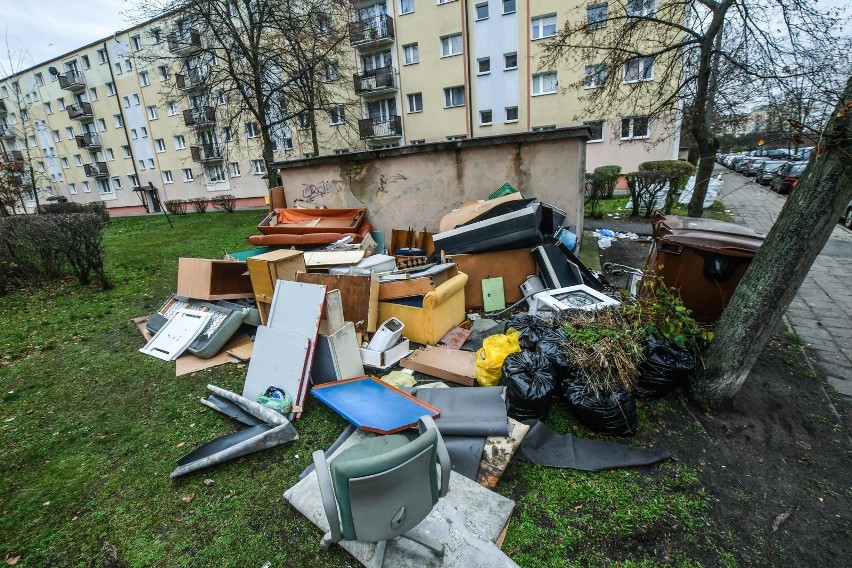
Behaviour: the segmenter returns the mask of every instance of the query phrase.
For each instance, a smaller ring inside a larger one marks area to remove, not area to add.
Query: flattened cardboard
[[[143,336],[147,344],[153,337],[153,334],[147,329],[146,325],[152,316],[148,315],[149,316],[142,316],[134,318],[131,320]]]
[[[465,202],[457,209],[449,213],[442,218],[439,225],[439,232],[444,232],[464,224],[481,215],[489,211],[500,204],[510,201],[514,201],[522,199],[520,192],[516,192],[505,196],[489,200],[479,201]]]
[[[181,376],[217,366],[230,363],[238,363],[249,358],[253,344],[249,336],[243,331],[238,331],[224,346],[218,354],[211,358],[207,359],[203,359],[187,352],[180,356],[176,361],[176,378]],[[233,356],[231,351],[248,348],[249,356],[244,359]]]
[[[343,305],[344,320],[354,322],[356,331],[363,332],[373,332],[377,330],[378,320],[379,285],[378,276],[337,275],[306,273],[298,273],[295,281],[316,284],[325,285],[328,290],[339,289]]]
[[[402,366],[413,370],[462,385],[471,386],[475,384],[474,372],[476,353],[437,346],[428,346],[416,351],[400,362]]]
[[[381,301],[409,297],[420,296],[424,296],[428,293],[433,291],[441,284],[458,274],[458,268],[454,266],[444,271],[434,275],[426,277],[414,278],[398,281],[379,283],[379,300]]]
[[[177,295],[196,299],[209,300],[248,298],[254,297],[251,279],[247,274],[247,262],[238,261],[191,258],[183,257],[179,259],[177,290]]]
[[[536,275],[537,269],[534,258],[528,248],[514,250],[475,254],[463,254],[447,256],[446,261],[455,263],[459,271],[468,275],[468,280],[465,287],[465,309],[482,307],[484,305],[482,291],[482,280],[496,277],[503,277],[504,300],[508,305],[523,298],[520,286],[528,275]]]

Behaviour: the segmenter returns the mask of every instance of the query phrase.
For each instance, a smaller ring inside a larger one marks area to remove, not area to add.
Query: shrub
[[[601,198],[605,199],[609,199],[613,197],[614,189],[620,175],[621,167],[617,165],[606,165],[595,168],[594,173],[599,180],[601,187]]]
[[[220,195],[214,197],[210,200],[213,207],[219,211],[225,211],[230,213],[234,211],[236,207],[236,197],[231,194],[226,194]]]
[[[170,213],[174,215],[183,215],[187,213],[188,202],[184,200],[169,200],[165,202],[166,210]]]
[[[110,218],[107,207],[105,202],[98,201],[90,203],[60,202],[45,204],[39,206],[39,213],[44,214],[61,214],[84,213],[93,213],[99,215],[108,222]]]
[[[639,165],[639,171],[655,171],[666,172],[668,184],[670,188],[665,200],[664,211],[667,214],[671,214],[674,204],[686,185],[689,178],[695,171],[695,166],[688,162],[680,160],[661,160],[645,162]]]
[[[105,271],[104,262],[103,231],[107,224],[100,216],[89,213],[58,216],[57,222],[62,233],[65,256],[72,273],[83,284],[89,284],[93,276],[97,279],[103,289],[109,288],[110,284]]]
[[[196,213],[205,213],[207,209],[209,203],[207,199],[203,197],[196,197],[198,198],[193,198],[187,201],[193,206]]]
[[[639,171],[626,174],[627,183],[631,198],[632,209],[631,215],[635,217],[639,216],[640,212],[640,208],[644,208],[644,217],[650,217],[654,210],[657,199],[666,188],[669,178],[669,174],[664,171]]]

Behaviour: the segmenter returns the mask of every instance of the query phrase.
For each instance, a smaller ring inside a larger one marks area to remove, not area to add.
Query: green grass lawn
[[[630,197],[616,197],[609,199],[604,199],[599,202],[599,208],[603,219],[630,221],[636,220],[630,217],[630,209],[625,209]],[[712,205],[704,210],[703,218],[732,222],[732,217],[725,209],[724,204],[720,201],[715,201]],[[673,210],[673,215],[683,216],[687,216],[687,207],[684,205],[676,204]]]
[[[245,365],[228,365],[175,379],[173,364],[137,353],[144,342],[130,318],[151,313],[174,291],[178,256],[220,257],[224,250],[244,250],[262,211],[176,216],[172,230],[161,216],[114,219],[107,230],[108,272],[115,286],[107,292],[60,281],[0,298],[0,358],[2,457],[0,464],[0,556],[22,556],[18,566],[96,566],[103,541],[113,543],[127,566],[215,566],[258,567],[268,560],[276,567],[355,565],[339,547],[320,552],[318,530],[284,501],[282,495],[309,462],[312,450],[327,447],[345,426],[343,420],[310,400],[304,420],[296,422],[299,441],[171,481],[168,476],[178,458],[198,445],[236,429],[232,421],[198,404],[208,382],[239,392],[246,374]],[[514,461],[497,490],[518,502],[503,548],[523,567],[608,565],[617,562],[622,566],[719,565],[718,540],[708,536],[708,500],[693,470],[676,461],[649,468],[593,473],[548,469]],[[640,406],[644,436],[633,443],[651,444],[669,409],[666,402]],[[665,561],[634,544],[651,531],[677,535]],[[584,432],[564,409],[558,407],[548,421],[556,430]]]

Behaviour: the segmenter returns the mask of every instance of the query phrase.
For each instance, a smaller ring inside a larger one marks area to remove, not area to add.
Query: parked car
[[[748,163],[756,158],[753,156],[742,156],[740,160],[735,160],[733,169],[738,173],[743,173],[747,167]]]
[[[852,229],[852,200],[850,200],[845,211],[845,214],[842,221],[843,225],[847,228]]]
[[[740,171],[740,164],[751,158],[751,156],[737,156],[732,159],[730,163],[729,168],[735,171]]]
[[[784,165],[774,174],[770,184],[770,189],[780,194],[787,194],[798,185],[799,177],[807,165],[807,162],[789,162]]]
[[[742,170],[743,175],[747,177],[751,177],[756,176],[758,168],[765,162],[769,159],[761,157],[762,158],[754,158],[745,162],[745,166]]]
[[[755,177],[755,181],[761,185],[768,186],[770,183],[774,173],[787,162],[784,160],[766,160],[757,169]]]

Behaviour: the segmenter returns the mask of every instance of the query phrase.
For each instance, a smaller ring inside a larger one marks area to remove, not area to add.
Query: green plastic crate
[[[498,198],[506,196],[518,191],[508,183],[504,183],[501,187],[487,197],[489,200]]]

